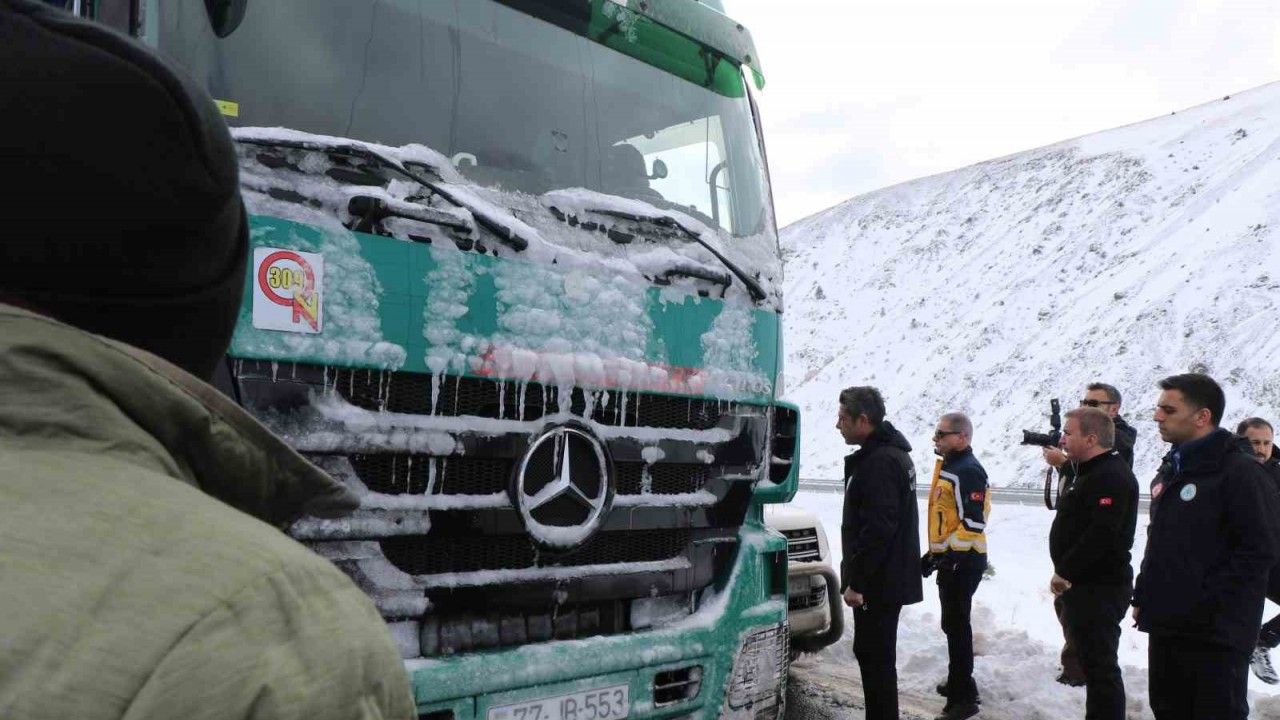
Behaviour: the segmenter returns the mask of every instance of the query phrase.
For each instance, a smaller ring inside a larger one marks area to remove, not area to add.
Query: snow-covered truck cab
[[[372,598],[400,644],[422,717],[500,720],[586,720],[715,716],[773,718],[782,712],[787,656],[787,540],[762,524],[761,504],[788,501],[797,487],[798,411],[776,401],[781,370],[781,269],[762,142],[751,93],[762,83],[749,35],[714,3],[689,0],[106,0],[82,5],[82,13],[128,3],[127,22],[146,41],[187,70],[215,98],[237,141],[251,225],[250,271],[225,383],[243,405],[361,497],[356,515],[340,521],[302,520],[290,532],[346,571]]]

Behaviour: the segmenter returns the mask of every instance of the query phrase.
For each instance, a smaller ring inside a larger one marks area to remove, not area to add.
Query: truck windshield
[[[582,32],[570,32],[574,17],[553,23],[489,0],[249,0],[236,26],[215,31],[220,3],[201,0],[157,2],[146,36],[205,85],[234,127],[280,127],[395,146],[419,143],[445,154],[466,179],[482,186],[529,194],[579,187],[686,212],[732,236],[773,233],[765,167],[741,69],[709,50],[701,50],[707,82],[691,82],[689,67],[682,77],[639,59],[653,53],[642,47],[628,55],[601,43],[640,43],[637,16],[611,2],[564,3],[563,15],[586,14]]]

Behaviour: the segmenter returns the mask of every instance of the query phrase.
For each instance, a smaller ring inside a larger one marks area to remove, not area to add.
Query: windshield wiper
[[[369,148],[354,144],[248,137],[235,139],[240,143],[276,148],[286,148],[330,154],[345,155],[365,161],[425,187],[457,207],[470,211],[477,224],[494,234],[499,241],[518,251],[524,251],[531,242],[509,225],[491,216],[487,210],[468,202],[425,174],[411,170],[397,161]],[[354,175],[347,179],[355,184],[363,184]],[[342,170],[347,173],[358,172],[347,169]]]
[[[354,218],[359,218],[352,229],[358,232],[372,232],[373,228],[388,218],[400,218],[454,229],[465,233],[472,229],[467,222],[446,212],[433,208],[412,203],[368,195],[355,195],[350,197],[347,208],[349,214]]]
[[[643,215],[617,210],[586,207],[585,211],[626,220],[639,224],[650,224],[664,228],[677,230],[701,246],[709,252],[741,281],[754,302],[760,302],[768,297],[759,283],[705,240],[699,233],[689,228],[675,218],[665,215]]]

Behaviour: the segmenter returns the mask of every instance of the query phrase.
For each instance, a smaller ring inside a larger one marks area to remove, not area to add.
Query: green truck
[[[750,35],[711,0],[86,0],[67,5],[139,37],[182,67],[214,96],[237,141],[253,247],[243,309],[220,384],[244,406],[361,497],[360,509],[346,520],[300,520],[289,532],[340,567],[371,596],[402,650],[421,718],[466,720],[612,720],[616,718],[777,718],[783,711],[788,663],[787,540],[764,525],[761,504],[789,501],[797,486],[798,412],[779,400],[782,356],[781,265],[755,94],[764,84]]]

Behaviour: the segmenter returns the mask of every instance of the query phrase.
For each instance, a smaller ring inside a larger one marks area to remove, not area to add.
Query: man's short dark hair
[[[874,387],[868,386],[855,386],[844,389],[840,394],[839,399],[840,405],[849,416],[855,420],[861,415],[865,415],[873,427],[877,427],[882,423],[885,415],[885,406],[883,398],[879,391]]]
[[[1225,410],[1225,395],[1219,384],[1210,376],[1199,373],[1187,373],[1167,377],[1159,381],[1160,390],[1175,390],[1181,392],[1186,401],[1195,409],[1209,409],[1213,426],[1219,426]]]
[[[1243,420],[1238,424],[1236,434],[1240,436],[1244,436],[1248,429],[1265,429],[1274,432],[1274,429],[1270,422],[1260,417],[1251,417]]]
[[[1122,397],[1119,391],[1112,385],[1099,382],[1088,384],[1087,390],[1092,391],[1102,391],[1107,395],[1108,401],[1115,403],[1118,408],[1122,402]]]

